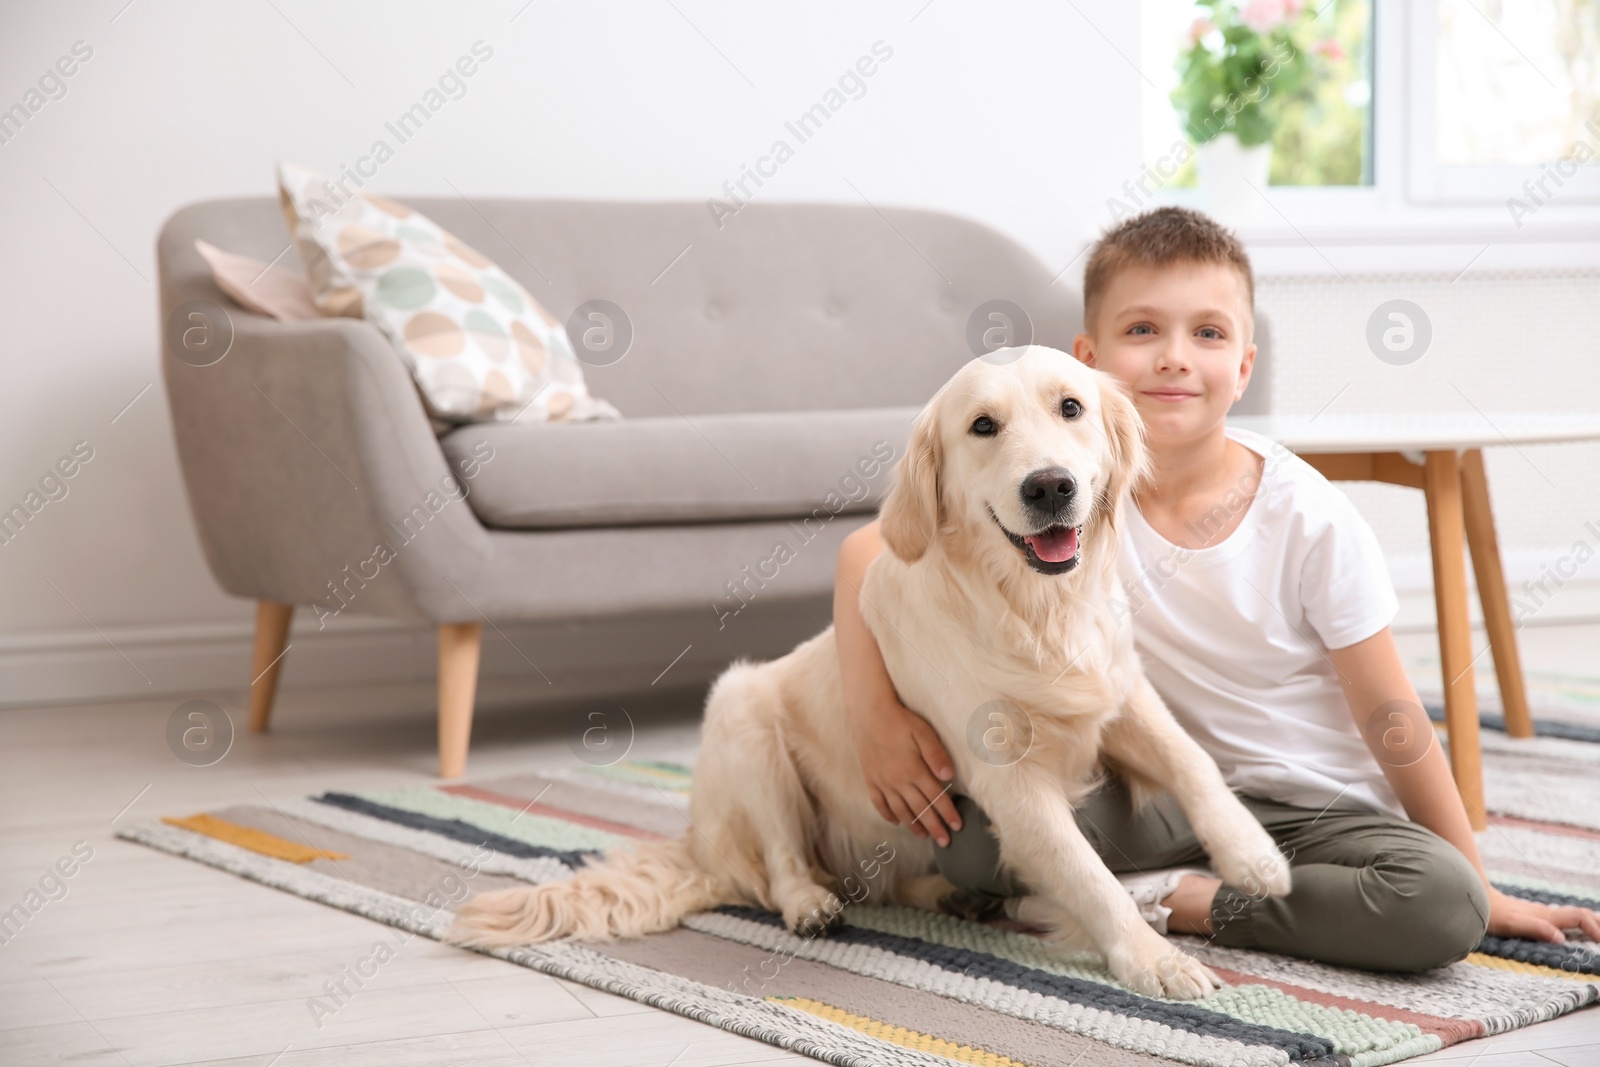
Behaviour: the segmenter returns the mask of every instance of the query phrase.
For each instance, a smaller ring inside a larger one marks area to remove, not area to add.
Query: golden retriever
[[[1118,981],[1145,995],[1198,998],[1222,983],[1214,973],[1155,933],[1073,820],[1074,805],[1100,782],[1106,762],[1120,770],[1141,802],[1160,789],[1175,795],[1224,881],[1279,896],[1289,890],[1288,866],[1265,830],[1229,790],[1215,764],[1180,728],[1141,670],[1130,629],[1116,618],[1118,527],[1129,489],[1149,471],[1140,416],[1118,382],[1056,349],[1032,346],[989,353],[962,366],[919,415],[880,514],[885,551],[868,568],[860,600],[899,696],[934,725],[953,759],[955,791],[971,796],[991,819],[1002,857],[1039,898],[1049,942],[1069,950],[1097,949]],[[601,940],[670,929],[689,912],[737,902],[780,911],[791,932],[822,935],[840,923],[846,893],[935,910],[953,886],[935,871],[932,842],[883,821],[871,803],[846,718],[832,626],[778,660],[733,663],[709,690],[689,809],[690,828],[681,838],[613,851],[564,881],[482,894],[464,904],[448,937],[464,946],[524,944],[566,937]]]

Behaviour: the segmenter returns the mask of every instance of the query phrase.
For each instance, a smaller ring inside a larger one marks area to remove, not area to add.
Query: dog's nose
[[[1034,472],[1025,479],[1020,488],[1025,509],[1053,517],[1070,504],[1076,489],[1075,479],[1065,468],[1051,467]]]

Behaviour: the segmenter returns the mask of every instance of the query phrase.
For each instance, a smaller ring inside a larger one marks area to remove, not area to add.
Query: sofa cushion
[[[485,420],[574,421],[621,418],[616,407],[591,395],[565,329],[532,295],[497,265],[416,210],[361,189],[339,197],[340,188],[317,171],[281,161],[278,168],[281,204],[292,239],[306,267],[313,299],[323,314],[367,319],[386,335],[410,369],[431,416],[453,423]]]
[[[458,472],[472,510],[487,527],[533,529],[737,521],[780,518],[824,522],[833,515],[875,512],[890,484],[893,462],[903,453],[918,407],[635,418],[621,421],[566,424],[484,424],[461,428],[440,439],[452,469]]]
[[[253,258],[224,251],[197,238],[193,244],[210,267],[218,287],[246,309],[282,321],[313,321],[322,316],[314,301],[309,284],[303,275]]]

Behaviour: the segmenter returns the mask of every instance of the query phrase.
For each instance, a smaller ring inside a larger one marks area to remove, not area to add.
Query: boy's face
[[[1082,361],[1125,382],[1143,419],[1151,444],[1187,442],[1203,435],[1219,424],[1248,383],[1256,348],[1252,341],[1253,313],[1247,302],[1244,282],[1236,270],[1221,264],[1186,262],[1155,268],[1132,267],[1114,275],[1101,297],[1096,321],[1074,340],[1074,355]]]

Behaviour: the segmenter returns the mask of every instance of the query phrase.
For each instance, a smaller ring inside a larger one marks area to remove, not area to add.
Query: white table
[[[1481,454],[1482,447],[1600,441],[1600,413],[1474,412],[1429,414],[1391,413],[1232,416],[1229,423],[1261,434],[1289,448],[1331,480],[1377,481],[1423,489],[1426,497],[1444,687],[1446,725],[1452,771],[1474,829],[1487,827],[1483,796],[1479,726],[1470,635],[1465,550],[1469,546],[1510,736],[1531,738],[1533,731]]]

